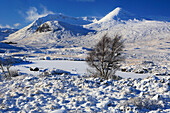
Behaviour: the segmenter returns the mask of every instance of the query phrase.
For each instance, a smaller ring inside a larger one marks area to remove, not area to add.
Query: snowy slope
[[[89,20],[87,16],[87,19],[80,17],[72,17],[61,14],[50,14],[44,17],[40,18],[34,22],[35,24],[39,25],[47,21],[56,21],[54,20],[65,22],[70,24],[79,25],[83,25],[91,23],[90,21],[92,21],[92,18],[89,18]]]
[[[119,7],[118,7],[112,11],[105,16],[99,20],[90,24],[86,25],[83,26],[86,28],[98,30],[108,29],[109,28],[115,26],[115,25],[124,23],[125,25],[128,21],[132,21],[136,22],[141,21],[145,19],[150,20],[149,18],[145,18],[131,13]]]
[[[4,51],[8,49],[11,50],[20,50],[22,49],[8,44],[2,43],[1,41],[5,40],[5,37],[7,37],[11,34],[17,31],[18,29],[4,28],[0,28],[0,52],[6,52]]]
[[[106,112],[115,113],[135,112],[144,113],[156,113],[163,112],[167,113],[170,112],[170,89],[169,82],[170,77],[160,77],[152,76],[145,78],[144,76],[140,76],[136,78],[126,78],[126,75],[123,76],[127,79],[115,80],[106,80],[98,78],[92,78],[85,74],[81,75],[76,74],[71,72],[70,74],[58,74],[60,70],[54,68],[49,70],[48,68],[54,67],[73,69],[76,67],[80,68],[84,67],[85,63],[81,62],[71,62],[67,61],[67,66],[66,62],[62,61],[58,63],[51,61],[33,61],[33,64],[23,65],[17,65],[21,67],[17,69],[26,68],[24,75],[12,78],[12,80],[8,80],[0,81],[0,95],[1,93],[0,102],[0,112],[33,112],[37,113],[44,112],[53,113],[58,112],[63,113],[72,112],[86,112],[99,112],[108,113]],[[29,66],[39,66],[40,70],[45,70],[46,74],[42,72],[34,72],[34,76],[29,74]],[[76,70],[79,71],[86,71],[85,70]]]
[[[136,64],[141,61],[148,60],[153,61],[157,63],[170,69],[170,60],[169,62],[170,56],[170,52],[169,54],[170,46],[170,36],[170,22],[150,21],[143,20],[145,21],[133,22],[135,21],[130,21],[125,24],[124,23],[115,25],[112,27],[110,27],[101,31],[97,32],[97,34],[90,37],[94,40],[89,39],[89,42],[93,42],[94,45],[103,35],[107,33],[108,35],[112,37],[116,34],[122,35],[125,41],[125,54],[129,60],[134,60]]]
[[[57,46],[61,46],[63,45],[61,42],[61,44],[58,42],[64,41],[69,43],[69,40],[73,39],[73,37],[77,37],[81,35],[85,35],[89,33],[89,32],[93,32],[95,30],[89,30],[85,28],[81,27],[83,26],[74,25],[60,21],[48,21],[40,25],[35,27],[35,24],[38,24],[36,23],[34,23],[24,28],[13,34],[8,37],[8,41],[10,41],[18,43],[18,45],[30,47],[35,47],[39,48],[44,47],[49,48]]]
[[[79,36],[88,34],[90,32],[94,32],[94,30],[89,30],[85,28],[82,27],[82,25],[91,23],[97,19],[94,17],[73,17],[65,16],[61,14],[57,14],[53,15],[51,14],[44,17],[38,19],[31,24],[13,34],[12,34],[8,37],[7,38],[7,42],[11,41],[12,42],[16,42],[18,45],[19,46],[30,48],[31,47],[36,48],[48,48],[62,46],[62,43],[61,44],[57,42],[66,42],[68,41],[69,44],[69,40],[74,37],[78,37]]]
[[[0,28],[0,41],[4,40],[4,37],[6,37],[13,33],[17,31],[19,29],[15,29],[5,28]]]
[[[25,49],[21,47],[17,47],[14,45],[12,45],[0,42],[0,53],[4,53],[8,51],[13,52],[18,52],[24,50],[25,50]]]
[[[146,33],[148,28],[149,29],[157,30],[155,32],[160,32],[156,29],[161,29],[161,32],[167,33],[169,28],[169,23],[163,23],[164,26],[161,25],[159,21],[145,21],[139,16],[134,15],[118,7],[114,10],[101,19],[99,20],[94,20],[97,18],[91,17],[78,17],[80,18],[71,17],[60,14],[53,15],[51,14],[44,17],[38,19],[31,24],[11,35],[7,38],[8,41],[12,41],[17,42],[19,46],[35,47],[38,43],[37,49],[38,48],[44,47],[49,48],[61,45],[63,46],[67,46],[74,45],[83,46],[87,44],[92,46],[94,41],[90,40],[96,40],[91,38],[95,37],[99,36],[95,34],[97,30],[99,34],[107,32],[114,32],[113,29],[118,29],[120,30],[116,32],[120,32],[125,33],[122,35],[128,34],[129,30],[135,30],[139,31],[138,29],[145,29],[139,32],[135,34],[130,33],[128,37],[124,37],[126,38],[130,37],[132,38],[136,38],[136,34],[137,35],[143,34],[145,37],[145,31]],[[151,32],[148,34],[146,34],[151,36],[155,34],[154,32]],[[149,26],[146,30],[144,25]],[[144,28],[139,28],[138,25],[142,25],[140,26]],[[88,41],[89,41],[91,42],[89,44]],[[83,45],[81,45],[82,43],[83,41]],[[128,28],[130,29],[125,29]]]

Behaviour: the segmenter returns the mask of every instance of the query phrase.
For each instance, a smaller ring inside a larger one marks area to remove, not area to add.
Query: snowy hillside
[[[23,48],[21,47],[16,47],[15,45],[11,45],[4,43],[0,42],[0,53],[4,53],[8,51],[13,52],[18,52],[26,49]]]
[[[119,33],[126,36],[123,37],[128,40],[136,40],[138,37],[143,39],[146,40],[145,36],[153,37],[155,34],[159,34],[162,33],[161,36],[163,33],[163,36],[169,33],[169,23],[167,22],[151,21],[146,21],[142,18],[138,16],[132,14],[118,7],[114,10],[101,19],[97,21],[94,17],[89,18],[87,17],[80,18],[71,17],[60,14],[54,15],[50,14],[45,17],[40,18],[29,25],[13,34],[8,37],[7,36],[7,41],[17,42],[19,46],[25,47],[30,48],[28,47],[39,48],[54,48],[60,46],[64,46],[69,47],[74,45],[79,46],[93,45],[94,42],[98,36],[99,39],[101,37],[97,35],[102,33],[108,32],[108,34],[112,34]],[[153,32],[148,32],[151,30]]]
[[[112,11],[105,16],[101,19],[93,23],[86,25],[84,25],[84,27],[97,30],[101,30],[106,29],[110,27],[113,27],[115,25],[124,23],[124,25],[127,21],[131,20],[132,21],[141,21],[145,19],[150,20],[149,18],[140,17],[140,16],[133,14],[119,7],[118,7]]]
[[[5,41],[9,41],[16,42],[17,46],[24,47],[27,49],[39,49],[40,51],[43,49],[54,50],[59,47],[87,47],[89,48],[96,44],[105,33],[112,37],[116,34],[122,35],[125,41],[126,50],[125,53],[128,59],[153,60],[160,63],[165,63],[169,62],[169,54],[170,26],[170,22],[158,21],[148,20],[139,16],[134,15],[118,7],[114,10],[101,19],[97,20],[92,17],[83,17],[78,18],[60,15],[49,15],[45,17],[40,18],[24,28],[14,33],[7,37]],[[68,52],[67,55],[72,54],[71,52]],[[61,53],[62,55],[63,49]]]
[[[35,22],[30,28],[29,26],[24,28],[13,34],[9,36],[8,41],[16,42],[19,45],[27,46],[37,48],[43,48],[41,47],[49,48],[54,47],[54,48],[59,46],[63,46],[62,42],[60,45],[60,41],[64,41],[69,43],[69,39],[73,38],[71,37],[76,37],[79,35],[85,35],[89,33],[89,32],[93,32],[95,30],[89,30],[80,26],[74,25],[69,24],[64,22],[58,21],[48,21],[38,26],[35,27]]]
[[[2,41],[6,38],[4,37],[7,37],[11,34],[17,31],[19,29],[2,28],[0,28],[0,54],[1,52],[5,52],[7,50],[13,51],[16,50],[14,51],[19,50],[17,51],[22,50],[24,49],[22,47],[22,49],[11,45],[7,44],[1,42]]]
[[[30,48],[28,47],[41,48],[49,48],[54,47],[63,46],[61,42],[61,45],[60,42],[64,41],[65,44],[68,40],[68,45],[70,45],[69,40],[73,39],[73,37],[77,37],[82,35],[86,35],[90,32],[94,32],[94,30],[89,30],[80,26],[82,25],[91,23],[93,20],[93,18],[95,22],[95,17],[85,17],[79,18],[71,17],[60,15],[51,15],[51,14],[44,17],[40,18],[29,25],[6,38],[9,39],[5,41],[9,42],[7,41],[15,42],[20,46]],[[38,47],[37,45],[38,43]]]
[[[8,80],[0,81],[0,112],[31,112],[38,113],[42,112],[49,113],[53,112],[62,113],[76,112],[80,113],[84,112],[87,113],[91,112],[114,113],[136,112],[143,113],[147,112],[150,113],[158,113],[162,112],[166,113],[170,112],[170,81],[168,76],[164,77],[158,76],[160,77],[152,76],[148,77],[144,75],[129,74],[130,76],[126,73],[124,75],[121,73],[117,74],[124,78],[120,80],[106,80],[98,78],[93,78],[89,76],[86,72],[86,68],[87,66],[86,62],[64,61],[51,61],[37,60],[33,59],[31,64],[24,64],[16,65],[13,69],[19,69],[19,72],[22,72],[22,76],[12,77],[12,80]],[[30,67],[34,67],[36,66],[40,68],[40,72],[29,72]]]
[[[10,69],[11,72],[5,74],[8,76],[12,75],[11,79],[7,80],[2,67],[0,71],[0,112],[6,113],[10,112],[53,113],[83,113],[99,112],[106,113],[166,113],[170,112],[170,30],[170,22],[148,20],[130,13],[119,7],[100,19],[95,17],[72,17],[59,14],[48,15],[38,19],[29,25],[12,34],[8,35],[8,30],[6,31],[0,29],[2,36],[3,43],[0,41],[0,57],[2,57],[2,61],[8,61],[4,60],[6,56],[10,56],[15,59],[13,65]],[[86,70],[90,68],[85,61],[84,61],[88,53],[93,47],[105,34],[113,38],[116,34],[121,35],[124,41],[125,48],[122,54],[126,57],[125,61],[120,65],[122,67],[114,74],[119,76],[120,80],[106,80],[99,78],[95,78]],[[4,36],[7,36],[3,41]]]
[[[13,33],[17,31],[19,29],[15,29],[5,28],[0,28],[0,41],[4,40],[4,37],[6,37]]]
[[[111,21],[126,20],[132,19],[133,21],[133,19],[142,20],[142,18],[136,15],[130,13],[126,11],[119,7],[118,7],[112,11],[104,17],[95,23],[109,22],[108,21],[112,22]]]
[[[52,113],[65,112],[99,112],[108,113],[106,112],[115,113],[135,112],[144,113],[146,112],[151,113],[158,113],[163,112],[167,113],[170,112],[170,95],[169,97],[170,89],[170,85],[169,76],[160,76],[158,77],[154,76],[142,75],[131,73],[116,73],[120,76],[124,78],[120,80],[106,80],[98,78],[94,78],[90,77],[86,72],[86,68],[88,68],[86,62],[68,61],[55,61],[35,60],[38,58],[30,59],[31,63],[16,64],[12,69],[18,69],[21,76],[14,77],[10,80],[6,80],[0,75],[0,112],[37,112],[35,113],[44,112]],[[38,72],[31,72],[29,67],[34,67],[36,66],[41,70]]]

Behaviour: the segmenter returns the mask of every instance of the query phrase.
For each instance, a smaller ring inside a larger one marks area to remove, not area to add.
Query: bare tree
[[[96,70],[95,71],[91,71],[93,75],[93,76],[97,76],[101,77],[105,79],[118,79],[117,76],[114,75],[117,70],[118,70],[120,66],[120,62],[123,61],[124,61],[124,57],[121,54],[123,50],[123,41],[121,40],[122,36],[116,35],[112,40],[111,38],[107,36],[107,34],[102,37],[102,38],[94,47],[94,48],[89,54],[86,59],[87,59],[86,61],[90,67],[91,67]]]

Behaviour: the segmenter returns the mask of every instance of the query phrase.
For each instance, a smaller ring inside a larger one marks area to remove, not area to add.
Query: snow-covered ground
[[[3,42],[17,42],[17,44],[12,46],[2,43],[0,52],[6,51],[5,55],[9,55],[15,57],[21,57],[23,60],[28,58],[31,63],[26,63],[18,64],[11,68],[11,69],[19,71],[20,76],[11,78],[13,80],[2,80],[1,73],[0,74],[0,112],[28,112],[32,113],[43,112],[74,112],[101,112],[122,113],[126,112],[131,113],[149,112],[151,113],[170,112],[170,76],[153,76],[157,74],[169,75],[170,69],[169,37],[170,31],[170,22],[148,20],[132,14],[120,8],[117,8],[98,21],[94,18],[77,18],[66,16],[61,14],[53,15],[49,15],[38,19],[31,24],[7,37]],[[116,75],[120,76],[124,79],[118,81],[110,80],[104,80],[97,78],[92,78],[86,70],[89,68],[85,61],[60,61],[61,59],[74,60],[84,60],[89,51],[101,38],[106,33],[111,37],[115,36],[115,34],[119,34],[123,36],[123,40],[125,40],[125,49],[123,53],[127,59],[121,67],[125,72],[117,71]],[[37,72],[30,71],[30,68],[35,68],[36,67],[41,70]],[[144,74],[135,74],[137,73],[146,73]],[[17,49],[13,47],[17,45]],[[0,55],[4,56],[4,52]],[[26,48],[29,51],[25,51]]]
[[[25,64],[17,65],[13,67],[14,70],[17,69],[15,70],[19,69],[19,72],[24,74],[26,73],[27,74],[39,75],[40,74],[45,70],[47,71],[51,71],[55,69],[59,69],[67,71],[71,73],[72,74],[85,75],[89,75],[88,71],[87,70],[87,69],[91,69],[90,68],[85,61],[75,61],[59,60],[32,60],[32,63],[30,64]],[[138,74],[129,72],[129,73],[118,71],[117,70],[116,75],[118,75],[124,78],[145,78],[151,75],[152,74]],[[34,72],[30,71],[30,67],[35,67],[33,68],[38,67],[40,70],[40,72]]]
[[[45,60],[37,60],[33,59],[31,64],[23,64],[17,65],[12,68],[18,69],[22,75],[17,77],[12,78],[12,80],[4,81],[0,81],[0,112],[28,112],[32,113],[43,112],[80,112],[101,112],[122,113],[127,112],[131,113],[142,112],[153,112],[157,113],[164,112],[170,112],[170,76],[162,77],[158,77],[150,75],[144,75],[140,74],[116,72],[125,79],[119,81],[109,80],[104,80],[97,78],[91,78],[85,69],[88,68],[87,64],[83,61],[67,61]],[[41,72],[30,72],[29,67],[39,67]],[[59,75],[55,73],[60,69],[69,72],[69,73]],[[45,70],[51,75],[46,74],[45,76],[42,76],[42,71]]]

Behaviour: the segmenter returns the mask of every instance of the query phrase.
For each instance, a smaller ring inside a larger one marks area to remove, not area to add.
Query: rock
[[[30,71],[39,71],[39,68],[38,67],[32,68],[34,67],[30,67]]]
[[[55,110],[49,113],[66,113],[68,112],[64,109],[66,108],[60,108],[62,109]]]
[[[121,69],[122,72],[126,72],[128,70],[124,68]]]

